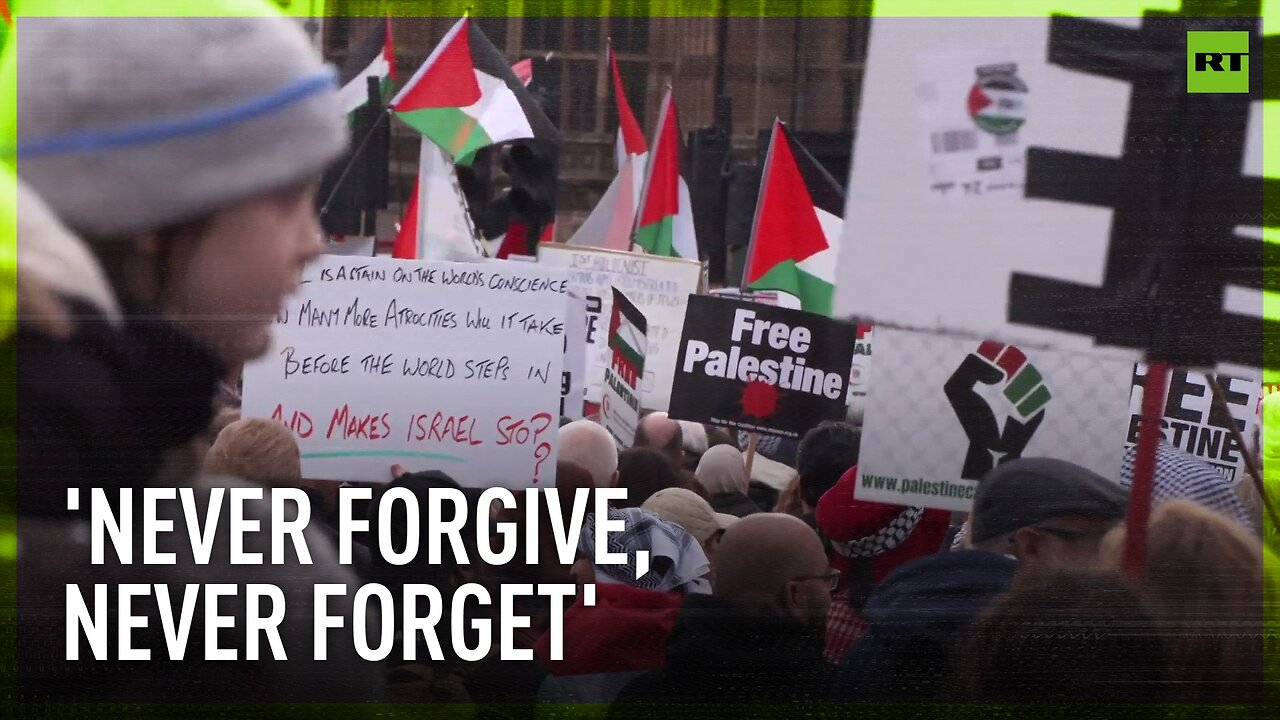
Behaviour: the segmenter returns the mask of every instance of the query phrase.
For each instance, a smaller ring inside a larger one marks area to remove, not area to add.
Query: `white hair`
[[[618,465],[618,452],[616,443],[608,431],[602,425],[582,418],[560,428],[558,436],[559,441],[558,460],[578,465],[589,472],[596,487],[600,488],[612,486]]]

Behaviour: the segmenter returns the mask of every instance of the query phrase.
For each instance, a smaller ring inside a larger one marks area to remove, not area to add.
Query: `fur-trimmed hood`
[[[70,337],[73,319],[69,308],[62,298],[74,298],[92,306],[115,326],[123,322],[119,303],[97,259],[84,241],[65,227],[35,192],[18,180],[16,201],[17,229],[18,325],[58,338]]]

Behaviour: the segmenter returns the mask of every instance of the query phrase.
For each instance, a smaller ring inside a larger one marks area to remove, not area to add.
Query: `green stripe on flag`
[[[491,140],[477,119],[457,108],[431,108],[401,113],[397,113],[400,119],[426,136],[442,148],[455,160],[471,156],[479,149],[492,144]]]
[[[786,260],[777,264],[756,281],[747,285],[752,290],[775,290],[792,294],[801,300],[801,310],[829,316],[833,310],[834,285],[825,281],[799,268],[794,260]]]
[[[667,215],[659,221],[640,227],[637,231],[635,237],[635,243],[649,253],[660,256],[675,257],[676,253],[673,244],[673,234],[674,216]]]
[[[635,348],[628,343],[619,338],[609,346],[624,356],[637,370],[637,372],[643,372],[644,356]]]

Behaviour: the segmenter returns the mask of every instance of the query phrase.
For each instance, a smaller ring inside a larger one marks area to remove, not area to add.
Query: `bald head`
[[[717,549],[714,584],[715,595],[750,605],[770,604],[776,601],[787,585],[796,578],[820,576],[830,572],[823,546],[815,531],[797,517],[779,513],[760,513],[746,516],[726,530]]]
[[[589,472],[596,487],[601,488],[612,487],[616,484],[618,461],[617,445],[607,430],[600,424],[587,420],[577,420],[560,428],[558,432],[558,461],[576,464]]]
[[[667,412],[653,412],[641,419],[637,426],[633,447],[643,447],[652,449],[662,453],[677,470],[684,465],[683,433],[679,423],[669,418]]]

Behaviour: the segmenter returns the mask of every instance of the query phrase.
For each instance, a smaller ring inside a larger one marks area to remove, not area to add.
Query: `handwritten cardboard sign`
[[[520,487],[553,483],[565,340],[568,284],[565,272],[529,264],[494,262],[461,264],[324,256],[305,269],[301,288],[277,317],[272,350],[244,370],[243,416],[276,418],[292,429],[301,449],[304,477],[356,481],[388,481],[393,462],[412,470],[440,469],[463,485]]]
[[[605,367],[610,363],[606,332],[612,304],[611,288],[616,287],[644,314],[650,324],[642,389],[646,409],[668,410],[679,340],[688,296],[698,292],[703,268],[695,261],[557,244],[543,244],[538,247],[539,264],[569,269],[569,290],[586,299],[588,316],[587,402],[601,402]]]

